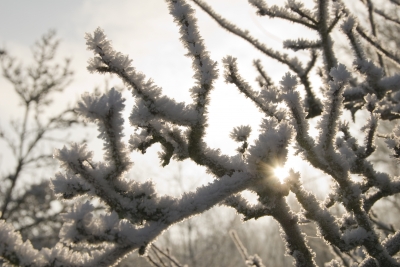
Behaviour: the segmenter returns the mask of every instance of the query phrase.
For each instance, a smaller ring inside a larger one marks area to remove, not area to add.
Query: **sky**
[[[185,52],[179,40],[178,29],[168,12],[166,2],[161,0],[80,1],[76,0],[64,1],[38,0],[34,1],[24,0],[0,0],[0,46],[26,64],[30,62],[30,47],[39,37],[50,29],[55,29],[61,41],[58,58],[72,57],[72,68],[75,73],[73,82],[65,90],[62,96],[54,96],[56,108],[75,101],[86,91],[92,91],[95,86],[103,87],[106,78],[98,74],[91,74],[86,70],[87,60],[93,55],[86,50],[84,37],[85,33],[92,33],[97,27],[101,27],[112,41],[115,49],[129,55],[135,67],[162,88],[165,94],[179,101],[189,101],[189,89],[194,85],[190,59],[184,56]],[[210,116],[206,141],[212,148],[220,148],[223,153],[233,155],[238,144],[229,139],[229,132],[235,127],[242,125],[251,125],[253,130],[252,140],[258,135],[256,130],[262,118],[252,103],[239,94],[237,89],[232,85],[225,84],[222,77],[222,58],[228,55],[237,56],[240,73],[253,87],[257,88],[255,81],[257,75],[252,64],[253,59],[261,59],[265,69],[277,83],[287,70],[285,67],[261,54],[246,42],[220,28],[213,20],[202,11],[196,8],[199,28],[212,59],[218,62],[220,70],[220,76],[211,95]],[[280,21],[257,16],[254,9],[244,0],[216,0],[207,2],[219,13],[242,28],[250,30],[251,34],[275,49],[282,50],[282,41],[288,38],[293,39],[300,37],[313,37],[313,34],[302,27]],[[16,118],[21,115],[16,96],[11,87],[4,79],[0,79],[0,125],[4,128],[10,118]],[[148,166],[155,166],[157,146],[144,157],[133,155],[137,168],[143,168],[140,172],[153,177],[161,173],[156,167],[148,174]],[[204,170],[189,163],[185,163],[182,172],[184,176],[200,176],[193,180],[210,181],[204,178]],[[174,165],[163,170],[161,176],[173,176],[178,167]],[[134,105],[129,92],[124,91],[128,107]],[[110,78],[109,86],[122,86],[118,79]],[[97,150],[101,142],[93,142],[92,149]],[[278,3],[282,1],[274,0],[267,3]],[[133,131],[128,128],[127,137]],[[298,54],[302,58],[308,55]]]

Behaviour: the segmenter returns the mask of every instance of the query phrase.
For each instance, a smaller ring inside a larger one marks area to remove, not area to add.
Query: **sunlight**
[[[284,167],[277,167],[275,168],[274,169],[274,175],[279,179],[281,183],[283,183],[286,177],[287,178],[289,175],[289,169]]]

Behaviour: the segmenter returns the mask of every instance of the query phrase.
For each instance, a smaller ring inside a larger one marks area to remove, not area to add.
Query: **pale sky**
[[[86,62],[93,55],[85,49],[84,32],[93,32],[97,27],[101,27],[113,42],[115,49],[129,55],[133,60],[133,65],[162,88],[164,93],[181,101],[188,101],[189,97],[188,89],[193,86],[191,63],[189,59],[184,56],[185,52],[180,42],[177,28],[168,12],[166,3],[162,0],[79,1],[75,0],[64,1],[38,0],[0,0],[0,47],[6,48],[9,53],[21,59],[23,63],[30,61],[30,46],[44,33],[55,28],[61,41],[58,58],[72,57],[72,68],[75,72],[74,81],[65,91],[64,96],[55,98],[59,107],[69,101],[73,101],[86,91],[91,91],[94,86],[104,86],[104,77],[86,71]],[[250,124],[256,129],[262,118],[252,104],[242,96],[234,86],[225,84],[222,77],[223,70],[220,68],[220,77],[211,96],[209,128],[206,140],[211,147],[221,148],[222,152],[232,155],[238,145],[229,139],[229,134],[233,127]],[[197,10],[200,32],[210,53],[212,59],[217,61],[220,67],[223,56],[231,55],[238,58],[239,69],[243,77],[257,89],[255,79],[257,75],[252,65],[253,59],[261,59],[266,70],[277,83],[287,70],[285,67],[261,54],[246,42],[220,28],[216,23],[201,10]],[[255,10],[244,0],[214,0],[207,2],[219,13],[243,29],[248,29],[252,35],[258,38],[273,48],[282,50],[282,41],[288,38],[295,39],[301,36],[314,36],[302,27],[276,20],[255,16]],[[18,103],[10,85],[0,78],[0,124],[3,128],[11,117],[16,118],[18,113],[15,108]],[[144,161],[158,161],[155,155],[158,149],[153,149]],[[121,85],[119,79],[112,79],[110,86]],[[193,172],[194,166],[190,165],[186,171],[190,176]],[[127,91],[128,107],[133,103]],[[275,0],[267,3],[281,3],[282,1]],[[254,130],[253,138],[258,135]],[[176,169],[171,167],[171,173]]]

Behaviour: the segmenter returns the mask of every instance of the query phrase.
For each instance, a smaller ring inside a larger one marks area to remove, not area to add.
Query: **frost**
[[[286,159],[287,153],[287,147],[292,137],[292,128],[288,125],[283,123],[277,126],[277,129],[273,128],[267,129],[261,134],[259,136],[254,145],[250,146],[249,151],[248,161],[249,167],[249,171],[255,173],[262,171],[264,165],[270,168],[279,164],[283,165]]]
[[[292,90],[296,87],[297,83],[297,77],[289,73],[286,73],[285,75],[280,82],[281,85],[284,90]]]
[[[91,160],[93,156],[93,152],[87,151],[87,145],[85,144],[80,145],[80,144],[73,143],[72,145],[71,143],[71,149],[69,149],[65,146],[61,149],[55,151],[54,154],[54,158],[58,159],[61,163],[61,166],[68,169],[69,163],[81,165],[83,161],[91,161]]]
[[[249,136],[251,132],[251,127],[249,126],[238,126],[240,127],[235,127],[231,133],[230,136],[232,139],[238,142],[241,142],[246,141]]]
[[[70,173],[66,173],[65,175],[59,172],[60,173],[56,173],[55,177],[56,178],[51,180],[52,186],[52,188],[55,194],[60,194],[66,199],[72,198],[80,194],[87,194],[91,189],[90,185],[81,179]]]
[[[77,221],[78,220],[82,220],[87,214],[91,212],[95,209],[93,205],[88,201],[84,203],[82,203],[76,204],[73,209],[73,210],[63,215],[63,218]]]
[[[353,17],[348,17],[343,23],[341,26],[342,30],[345,32],[351,32],[353,29],[355,25],[355,21]]]
[[[343,64],[339,64],[336,68],[332,68],[332,69],[330,72],[331,77],[332,77],[335,82],[341,82],[346,83],[349,79],[351,77],[349,72],[348,72],[346,68]]]
[[[264,0],[250,0],[258,15],[281,19],[302,25],[315,33],[316,41],[302,38],[284,41],[284,47],[295,51],[304,50],[309,52],[310,58],[292,56],[274,50],[252,36],[251,32],[241,29],[218,14],[202,1],[167,0],[168,8],[178,28],[185,55],[192,61],[193,83],[188,90],[192,99],[187,102],[178,102],[164,94],[161,88],[134,67],[134,61],[127,55],[115,50],[102,29],[98,28],[91,34],[86,34],[86,46],[94,55],[88,62],[88,71],[111,74],[119,78],[132,93],[133,105],[129,118],[130,129],[124,130],[125,100],[120,92],[112,88],[102,95],[84,93],[75,110],[88,121],[96,124],[103,144],[103,160],[96,161],[86,145],[74,143],[54,151],[54,157],[60,161],[62,172],[57,172],[52,180],[52,188],[59,198],[74,200],[75,207],[61,215],[64,222],[59,234],[60,240],[55,247],[36,250],[16,232],[11,224],[0,220],[0,257],[8,264],[27,266],[114,266],[121,258],[135,250],[144,255],[156,238],[173,225],[208,210],[217,205],[226,205],[233,208],[247,220],[270,216],[279,224],[288,254],[292,256],[297,266],[308,267],[316,266],[314,253],[307,243],[307,238],[301,225],[311,222],[317,226],[318,236],[331,246],[347,266],[358,264],[365,267],[375,260],[379,266],[396,266],[393,256],[400,251],[399,232],[387,236],[391,230],[372,216],[375,202],[400,193],[400,178],[376,169],[370,156],[382,146],[375,137],[383,138],[393,158],[400,159],[400,127],[395,127],[391,134],[376,133],[381,120],[394,120],[400,118],[400,75],[387,76],[392,70],[386,59],[400,66],[398,57],[362,28],[356,18],[343,2],[314,1],[314,9],[310,9],[300,1],[289,0],[282,6],[268,6]],[[241,76],[239,60],[227,55],[222,61],[224,79],[230,88],[235,88],[256,107],[263,117],[256,140],[250,142],[251,126],[244,125],[233,128],[229,136],[240,145],[235,156],[224,155],[221,149],[210,147],[205,141],[208,133],[209,107],[218,72],[218,66],[208,51],[199,31],[192,2],[212,17],[219,25],[247,42],[265,56],[287,67],[287,71],[276,86],[262,66],[261,59],[254,61],[259,89],[255,88]],[[127,173],[135,169],[129,153],[134,150],[144,153],[155,144],[160,144],[159,157],[163,167],[174,161],[190,160],[205,169],[213,178],[212,182],[178,196],[160,195],[152,181],[132,178]],[[300,159],[316,170],[320,179],[327,179],[332,186],[324,201],[320,200],[302,184],[308,174],[291,171],[288,178],[280,183],[273,170],[284,165],[292,147]],[[348,40],[353,64],[352,71],[342,63],[342,57],[337,55],[332,33],[340,25]],[[238,246],[246,266],[264,266],[258,255],[249,256],[243,246]],[[256,204],[250,204],[239,194],[247,189],[257,196]],[[290,192],[297,200],[301,211],[293,210],[287,199]],[[368,43],[370,49],[383,60],[370,59],[362,39]],[[356,123],[342,121],[345,110],[349,111]],[[314,85],[315,71],[321,78],[320,88]],[[344,212],[343,218],[331,211],[337,207]],[[320,134],[312,134],[310,125],[316,126]],[[325,266],[335,267],[341,264],[333,260]],[[355,127],[361,131],[360,137],[352,134]],[[362,108],[367,116],[354,116]],[[383,242],[380,232],[382,228],[387,237]],[[127,132],[130,136],[128,146],[124,137]]]
[[[343,238],[344,242],[348,245],[352,245],[352,246],[360,244],[366,239],[370,236],[369,235],[368,233],[364,228],[358,227],[358,228],[346,231],[346,233],[344,233]]]

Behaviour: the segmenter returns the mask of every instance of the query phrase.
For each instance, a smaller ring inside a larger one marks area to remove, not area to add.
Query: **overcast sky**
[[[193,86],[191,61],[183,55],[187,52],[182,49],[177,28],[168,12],[166,3],[162,0],[130,0],[108,1],[104,0],[88,1],[71,0],[67,1],[41,0],[0,0],[0,46],[6,49],[10,54],[20,58],[22,63],[30,62],[30,47],[39,37],[50,29],[55,29],[61,41],[58,58],[72,57],[72,68],[75,72],[74,81],[65,91],[63,96],[55,99],[61,104],[74,100],[85,91],[90,91],[96,86],[103,86],[105,77],[88,73],[86,69],[86,62],[93,55],[85,48],[84,33],[91,32],[98,27],[102,27],[113,42],[115,49],[129,55],[133,60],[133,65],[162,87],[167,95],[181,101],[188,101],[189,97],[188,89]],[[206,139],[211,147],[221,148],[224,153],[233,154],[237,145],[229,139],[229,133],[235,126],[251,124],[257,128],[261,118],[256,109],[249,101],[239,94],[234,86],[224,84],[220,70],[220,77],[211,96],[209,131]],[[220,67],[223,56],[231,55],[238,58],[240,73],[255,87],[256,74],[252,65],[253,59],[261,59],[268,73],[277,82],[287,70],[283,66],[259,53],[252,46],[222,29],[201,10],[197,10],[200,32],[210,53],[212,59],[217,61]],[[244,0],[216,0],[207,2],[219,13],[242,28],[250,30],[251,34],[275,49],[281,49],[283,39],[294,39],[301,36],[314,36],[302,27],[285,23],[281,21],[257,17],[254,9]],[[11,86],[0,78],[0,125],[5,125],[10,117],[18,118],[17,99]],[[112,79],[110,86],[121,85],[119,79]],[[130,98],[127,91],[125,97]],[[268,2],[281,2],[277,0]]]

